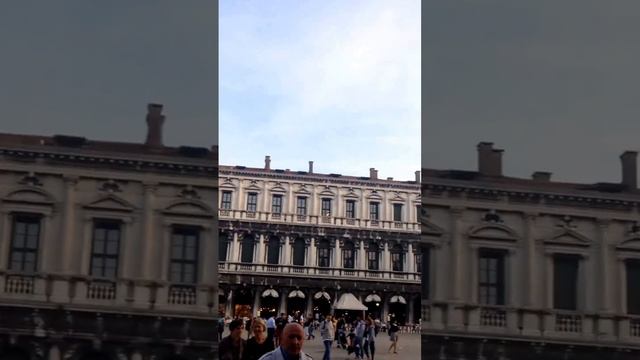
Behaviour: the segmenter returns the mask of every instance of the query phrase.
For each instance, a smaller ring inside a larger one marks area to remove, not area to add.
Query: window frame
[[[506,251],[502,250],[487,248],[480,248],[478,251],[478,302],[483,305],[494,306],[504,306],[506,303]],[[495,264],[495,280],[491,280],[492,265]],[[492,295],[492,291],[495,291],[495,296]]]
[[[332,214],[332,199],[330,198],[321,198],[321,216],[330,217]]]
[[[169,280],[175,284],[182,284],[195,285],[199,280],[198,268],[199,264],[201,236],[201,227],[177,224],[171,227],[169,270]],[[194,254],[193,259],[186,259],[184,254],[185,254],[188,247],[186,241],[185,242],[187,236],[194,236]],[[175,241],[177,235],[182,236],[183,242],[181,247],[182,257],[177,257],[174,251],[176,247]],[[185,279],[185,267],[190,265],[193,266],[193,279],[190,281]],[[179,280],[175,281],[173,269],[175,264],[180,266],[180,272]]]
[[[307,197],[305,196],[297,196],[296,199],[296,214],[302,216],[306,216],[308,211],[308,206]]]
[[[380,202],[378,201],[370,201],[369,204],[369,220],[378,221],[380,220]],[[375,210],[375,211],[372,210],[376,209]]]
[[[258,206],[258,193],[256,192],[248,192],[247,194],[247,198],[246,211],[250,213],[253,213],[257,212]],[[250,201],[253,200],[255,201]],[[252,208],[253,210],[250,209]]]
[[[227,190],[223,190],[222,192],[220,208],[222,210],[231,210],[232,204],[233,195],[233,191]]]
[[[284,198],[282,194],[272,194],[271,213],[274,214],[282,214],[283,206],[283,198]],[[276,199],[278,199],[278,203],[276,205]]]
[[[347,199],[346,201],[345,199],[345,218],[350,219],[355,219],[356,217],[356,200],[351,199]]]
[[[9,246],[9,260],[7,268],[12,271],[29,274],[33,274],[39,272],[39,257],[40,245],[42,234],[42,225],[43,215],[35,213],[13,213],[11,217],[11,240]],[[32,225],[37,223],[37,232],[35,248],[31,248],[27,246],[27,237],[29,234],[29,225]],[[18,223],[28,224],[26,225],[24,237],[22,240],[23,244],[22,246],[16,246],[17,236],[17,227]],[[25,269],[26,259],[26,254],[33,254],[33,269]],[[21,253],[20,269],[16,269],[14,266],[14,258],[17,253]],[[29,221],[18,221],[21,219],[27,220]]]
[[[91,244],[91,248],[89,270],[89,276],[102,279],[114,280],[118,278],[120,261],[119,257],[122,239],[122,231],[123,225],[122,221],[113,219],[94,218],[93,222]],[[116,230],[118,235],[117,240],[115,254],[107,254],[108,244],[108,235],[105,235],[105,239],[103,239],[103,253],[96,252],[97,236],[97,230],[99,229],[99,225],[107,225],[101,229],[107,229],[111,231]],[[115,267],[113,276],[105,275],[107,259],[115,260]],[[101,274],[94,273],[97,258],[102,258],[102,265]]]
[[[397,203],[393,203],[393,221],[396,222],[402,222],[403,220],[403,204]],[[399,212],[398,210],[399,208]]]

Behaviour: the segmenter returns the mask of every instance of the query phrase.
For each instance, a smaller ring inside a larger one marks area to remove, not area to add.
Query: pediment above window
[[[220,188],[231,189],[236,189],[236,185],[233,182],[231,178],[221,178]]]
[[[43,205],[52,206],[56,199],[50,194],[44,190],[37,187],[29,186],[27,187],[22,187],[11,191],[5,196],[1,199],[5,202],[20,203],[26,203],[36,205]]]
[[[629,251],[640,252],[640,235],[636,235],[636,236],[631,237],[624,240],[617,245],[616,244],[616,249],[619,250]]]
[[[272,192],[282,193],[286,193],[287,190],[286,190],[282,184],[283,183],[278,182],[269,190]]]
[[[476,226],[470,228],[467,236],[472,239],[492,240],[507,241],[517,241],[519,237],[515,231],[509,227],[501,224],[484,224]]]
[[[329,187],[325,187],[320,193],[319,191],[319,195],[323,197],[335,197],[336,195]]]
[[[405,202],[406,199],[399,194],[401,193],[395,192],[390,200],[392,201]]]
[[[135,210],[135,206],[126,200],[117,196],[112,194],[108,194],[97,199],[83,206],[88,209],[102,210],[115,211],[124,211],[129,212]]]
[[[377,191],[373,190],[368,196],[367,194],[367,199],[372,200],[382,200],[382,197]]]
[[[423,218],[421,222],[421,230],[422,234],[439,237],[443,235],[445,231],[444,230],[444,229],[433,223]]]
[[[591,246],[592,240],[576,231],[569,228],[564,228],[551,235],[549,238],[544,239],[544,244],[549,244],[565,246],[583,246],[581,247]]]
[[[295,191],[296,194],[309,195],[311,195],[311,193],[307,188],[305,184],[301,184]]]
[[[215,216],[213,210],[210,206],[203,202],[198,200],[179,200],[174,202],[165,208],[163,212],[169,214],[181,216],[211,217]]]
[[[349,188],[347,193],[343,196],[346,198],[359,198],[359,196],[355,191],[353,188]]]

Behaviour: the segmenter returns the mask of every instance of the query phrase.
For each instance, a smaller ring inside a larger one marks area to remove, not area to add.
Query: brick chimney
[[[537,171],[532,174],[532,178],[534,181],[543,182],[550,182],[552,173],[548,172]]]
[[[415,182],[420,183],[421,181],[420,174],[421,176],[421,171],[415,171]]]
[[[309,161],[309,169],[308,173],[311,174],[313,174],[313,161]]]
[[[378,171],[374,168],[370,168],[370,179],[373,180],[377,180],[378,178]]]
[[[627,189],[632,191],[637,189],[637,152],[633,151],[625,151],[620,157],[622,164],[622,184],[626,185]]]
[[[478,170],[481,175],[488,176],[502,176],[502,157],[503,149],[493,149],[493,143],[489,142],[481,142],[477,145],[478,153]]]
[[[166,117],[162,113],[163,105],[150,103],[147,108],[148,110],[146,118],[148,129],[145,145],[152,147],[163,147],[162,134],[162,128]]]
[[[270,166],[271,160],[269,155],[268,155],[266,156],[265,157],[265,170],[270,170]]]

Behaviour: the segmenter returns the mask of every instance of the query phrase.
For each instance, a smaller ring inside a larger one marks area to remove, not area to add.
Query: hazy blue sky
[[[272,155],[272,168],[306,170],[309,160],[313,160],[315,172],[368,176],[370,167],[378,168],[380,177],[394,177],[400,180],[413,180],[414,172],[420,168],[420,2],[416,0],[314,0],[310,1],[290,0],[220,0],[220,159],[222,164],[263,167],[265,155]]]
[[[145,115],[147,102],[159,102],[165,104],[165,144],[208,146],[218,143],[215,117],[215,48],[215,2],[208,0],[193,0],[177,2],[172,0],[121,0],[99,1],[69,0],[51,1],[9,0],[0,2],[0,132],[52,135],[57,134],[77,135],[95,139],[142,142],[146,135]]]
[[[422,165],[432,168],[476,169],[476,144],[480,141],[492,141],[500,148],[504,148],[504,170],[507,175],[527,177],[536,170],[553,172],[556,179],[582,182],[619,181],[621,176],[619,155],[625,150],[640,150],[640,1],[537,0],[533,1],[486,1],[428,1],[424,3],[424,104],[425,119],[422,130]]]

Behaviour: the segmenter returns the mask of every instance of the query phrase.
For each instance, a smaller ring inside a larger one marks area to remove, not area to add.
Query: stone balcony
[[[350,218],[330,216],[308,215],[289,214],[285,213],[279,214],[267,212],[248,212],[243,210],[219,209],[219,213],[220,219],[235,220],[241,220],[296,224],[303,224],[323,226],[353,228],[360,228],[407,232],[414,232],[419,233],[421,230],[420,224],[416,222],[402,222],[383,220],[375,220],[355,218]]]
[[[505,306],[485,306],[477,304],[470,304],[439,302],[422,300],[423,323],[422,330],[424,335],[443,334],[467,334],[475,337],[514,338],[539,342],[566,341],[601,344],[605,346],[626,344],[633,347],[640,347],[640,316],[611,314],[607,315],[560,310],[521,308]]]
[[[177,315],[185,314],[206,317],[216,312],[212,309],[214,294],[217,293],[213,287],[204,285],[173,284],[168,282],[124,279],[106,280],[80,276],[69,276],[46,274],[26,274],[3,272],[0,276],[0,301],[4,304],[18,304],[44,306],[51,305],[82,309],[102,309],[106,311],[110,309],[126,310]]]
[[[325,278],[330,277],[335,279],[354,280],[397,282],[411,284],[420,284],[421,280],[421,274],[417,273],[352,269],[335,268],[304,266],[263,264],[228,262],[218,262],[218,269],[220,273],[240,274],[244,273],[251,274],[275,275],[288,277],[297,276],[308,278],[309,277]]]

